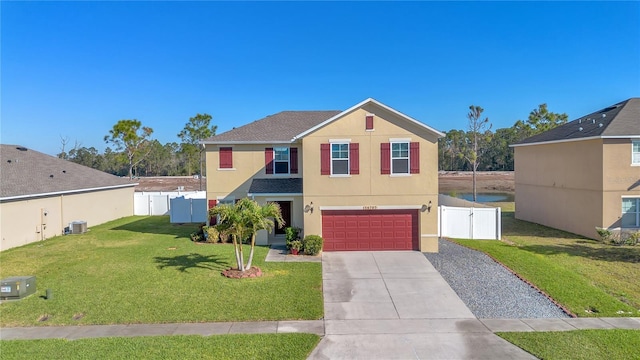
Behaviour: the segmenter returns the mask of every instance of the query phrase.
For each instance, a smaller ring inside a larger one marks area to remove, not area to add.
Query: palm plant
[[[284,223],[279,205],[275,203],[268,203],[264,205],[260,205],[255,201],[248,198],[244,198],[233,204],[223,204],[212,208],[209,212],[210,216],[219,216],[219,222],[216,226],[219,232],[224,235],[230,234],[235,251],[236,262],[238,270],[243,271],[250,269],[253,259],[256,235],[258,231],[263,230],[272,231],[275,226],[282,227]],[[244,265],[243,242],[250,234],[251,237],[249,258],[246,266]]]

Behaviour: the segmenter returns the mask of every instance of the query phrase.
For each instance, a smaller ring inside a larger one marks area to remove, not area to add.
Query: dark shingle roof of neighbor
[[[301,194],[303,187],[302,178],[282,178],[280,179],[253,179],[248,192],[250,194]]]
[[[295,136],[323,122],[340,113],[341,111],[336,110],[334,111],[283,111],[248,124],[209,138],[204,142],[284,142],[290,141]]]
[[[7,145],[1,144],[0,149],[0,199],[28,197],[46,194],[64,193],[103,188],[135,186],[136,184],[125,178],[121,178],[107,173],[39,152],[17,145]]]
[[[525,139],[514,145],[519,145],[567,140],[578,140],[582,138],[601,137],[609,137],[640,136],[640,98],[631,98],[629,99],[587,115],[545,132]]]

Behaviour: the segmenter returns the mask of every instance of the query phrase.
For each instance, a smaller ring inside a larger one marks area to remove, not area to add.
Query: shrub
[[[202,234],[198,232],[192,232],[190,235],[191,240],[195,242],[199,242],[202,241]]]
[[[317,255],[322,249],[323,242],[323,238],[317,235],[309,235],[304,237],[303,241],[304,249],[305,254],[310,255]]]
[[[299,240],[294,240],[290,242],[290,249],[294,249],[299,251],[302,250],[303,246],[303,243]]]
[[[202,228],[205,235],[206,241],[207,242],[212,243],[216,243],[220,241],[220,235],[217,229],[213,226],[210,226],[206,227],[206,226]]]
[[[301,229],[296,227],[286,227],[285,230],[286,245],[288,249],[291,249],[291,242],[300,239],[300,233]]]

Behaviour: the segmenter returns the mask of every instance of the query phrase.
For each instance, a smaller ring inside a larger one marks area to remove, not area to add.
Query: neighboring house
[[[349,250],[406,250],[437,251],[437,208],[438,196],[437,141],[443,134],[416,120],[372,99],[368,99],[344,111],[284,111],[205,140],[207,175],[207,196],[210,207],[223,203],[231,203],[243,197],[251,197],[260,203],[279,202],[287,226],[302,227],[304,235],[316,234],[324,237],[324,251]],[[266,244],[283,240],[284,229],[277,229],[274,234],[259,233],[258,244]]]
[[[89,226],[97,225],[121,217],[133,215],[133,195],[135,183],[109,174],[16,145],[0,145],[0,174],[1,178],[0,197],[0,232],[1,236],[0,251],[63,234],[66,227],[73,221],[84,221]]]
[[[551,130],[526,139],[513,145],[515,152],[515,166],[516,218],[564,230],[591,238],[597,238],[596,227],[616,229],[640,229],[640,98],[632,98],[577,119]]]

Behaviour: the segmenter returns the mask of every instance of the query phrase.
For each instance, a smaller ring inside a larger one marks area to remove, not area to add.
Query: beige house
[[[135,183],[109,174],[16,145],[0,145],[0,174],[1,178],[0,195],[0,251],[61,235],[72,222],[86,222],[87,226],[97,225],[118,218],[133,215],[133,195]]]
[[[223,203],[231,203],[243,197],[251,197],[260,203],[277,202],[281,207],[287,226],[301,227],[305,235],[316,234],[324,237],[324,251],[353,250],[406,250],[437,251],[438,225],[436,208],[438,204],[437,141],[442,133],[373,99],[368,99],[344,111],[284,111],[205,140],[207,175],[207,196],[210,207]],[[283,230],[276,230],[274,234],[260,233],[258,240],[261,245],[284,240]]]
[[[577,119],[566,124],[513,145],[515,152],[515,166],[516,218],[564,230],[591,238],[597,238],[596,227],[616,229],[640,229],[640,98],[632,98]]]

